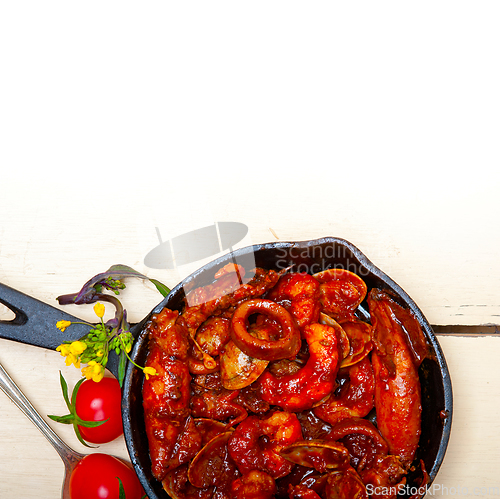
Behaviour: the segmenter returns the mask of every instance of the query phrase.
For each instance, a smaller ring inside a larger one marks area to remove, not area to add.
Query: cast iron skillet
[[[422,459],[429,475],[429,486],[434,479],[444,458],[451,430],[452,414],[452,393],[451,380],[443,353],[430,325],[418,307],[402,288],[369,261],[359,249],[343,239],[329,237],[311,241],[295,242],[279,242],[250,246],[227,254],[205,265],[178,284],[171,292],[146,318],[131,328],[136,340],[130,356],[138,365],[144,365],[148,351],[148,339],[143,327],[153,314],[160,312],[163,307],[181,311],[184,307],[186,294],[192,289],[212,283],[216,271],[231,261],[242,265],[248,270],[258,266],[267,269],[281,270],[291,266],[293,271],[313,273],[330,268],[342,268],[352,271],[364,279],[369,290],[374,287],[389,291],[403,307],[411,310],[418,320],[433,351],[433,355],[423,361],[419,371],[422,390],[422,432],[415,460],[415,472],[410,473],[405,491],[414,493],[411,488],[419,488],[420,468],[419,463]],[[85,327],[71,329],[72,338],[56,329],[54,324],[59,320],[78,320],[68,314],[8,287],[0,284],[0,302],[8,306],[16,315],[14,320],[0,323],[0,337],[52,349],[65,340],[77,338],[86,332]],[[124,426],[124,435],[131,461],[149,499],[162,499],[168,498],[160,483],[153,478],[142,409],[142,393],[143,373],[129,363],[126,370],[122,399],[122,411]],[[117,358],[112,356],[107,366],[113,374],[117,373]],[[369,319],[366,301],[360,305],[360,311]],[[402,498],[409,497],[410,493],[397,496]]]

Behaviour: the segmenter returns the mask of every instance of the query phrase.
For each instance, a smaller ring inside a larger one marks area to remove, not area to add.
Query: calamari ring
[[[275,412],[264,420],[256,416],[249,416],[238,425],[228,441],[228,447],[231,458],[235,461],[240,472],[244,475],[253,470],[259,470],[267,473],[275,479],[289,474],[294,465],[278,454],[282,448],[302,438],[301,425],[296,415],[288,412]]]
[[[264,299],[253,299],[244,302],[238,306],[233,315],[231,323],[232,328],[231,333],[232,339],[238,348],[248,356],[264,360],[277,360],[285,358],[292,358],[299,352],[301,345],[300,332],[294,320],[288,311],[283,307],[272,301]],[[277,340],[258,338],[249,333],[248,328],[248,319],[253,314],[262,314],[267,316],[276,321],[281,326],[281,337]]]

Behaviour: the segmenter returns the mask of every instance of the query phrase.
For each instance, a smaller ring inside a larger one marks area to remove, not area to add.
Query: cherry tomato
[[[78,426],[80,432],[83,439],[89,442],[98,444],[109,442],[115,439],[123,433],[123,427],[121,411],[121,390],[117,378],[105,377],[101,381],[85,380],[79,388],[76,397],[75,406],[76,412],[81,419],[87,421],[102,421],[108,419],[105,423],[94,428]]]
[[[119,499],[119,484],[118,477],[121,481],[125,492],[126,499],[141,499],[144,495],[144,491],[131,465],[126,464],[115,457],[106,454],[98,453],[94,453],[85,456],[77,465],[73,471],[70,478],[69,489],[71,499]]]

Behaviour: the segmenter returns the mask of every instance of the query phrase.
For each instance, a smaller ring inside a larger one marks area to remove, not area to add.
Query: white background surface
[[[500,105],[499,10],[497,2],[387,2],[346,4],[327,2],[186,2],[16,2],[0,3],[0,281],[53,305],[57,295],[78,290],[85,281],[115,263],[125,263],[172,286],[204,262],[169,270],[147,269],[142,260],[158,244],[157,227],[164,240],[219,221],[238,221],[250,228],[241,244],[335,236],[351,241],[410,294],[432,324],[499,324],[498,214]],[[496,471],[498,460],[498,339],[442,338],[442,342],[453,376],[456,409],[451,443],[437,483],[451,487],[500,487]],[[0,497],[52,498],[59,494],[63,463],[16,408],[0,394]],[[59,354],[2,340],[0,344],[0,360],[44,415],[64,411],[58,385],[58,369],[76,381],[79,372],[66,368]],[[160,299],[147,284],[132,283],[126,304],[132,321],[142,318]],[[77,449],[75,438],[60,425],[55,430]],[[126,452],[120,440],[104,448],[112,453]],[[92,318],[91,310],[65,308],[69,313]]]

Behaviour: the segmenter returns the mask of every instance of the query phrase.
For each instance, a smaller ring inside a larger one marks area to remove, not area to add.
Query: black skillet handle
[[[89,328],[86,324],[73,324],[63,332],[56,328],[56,322],[63,320],[79,323],[79,319],[45,303],[12,288],[0,282],[0,301],[16,315],[12,320],[0,320],[0,338],[12,340],[39,347],[55,350],[57,346],[66,341],[76,340],[88,332]],[[118,357],[111,352],[107,367],[116,377],[118,369]]]

